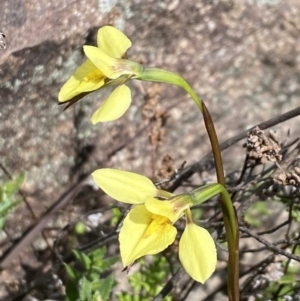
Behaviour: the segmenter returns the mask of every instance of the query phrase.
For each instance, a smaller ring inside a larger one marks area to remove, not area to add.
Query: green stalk
[[[217,195],[219,194],[224,198],[224,202],[226,205],[230,222],[230,227],[232,233],[236,232],[232,230],[234,230],[236,226],[235,219],[235,213],[233,209],[232,202],[230,196],[225,188],[222,184],[218,183],[212,183],[214,184],[209,184],[195,189],[190,192],[189,193],[189,194],[192,198],[193,202],[193,206],[201,204],[206,201],[212,197]]]
[[[221,205],[228,244],[229,255],[228,262],[228,271],[229,273],[228,282],[229,300],[235,301],[239,301],[239,245],[238,226],[236,213],[230,198],[225,188],[226,193],[221,193]],[[202,102],[203,108],[203,115],[206,128],[211,142],[213,154],[215,162],[216,172],[218,181],[224,188],[225,186],[225,180],[222,159],[218,140],[217,136],[212,119],[208,110],[204,102]]]
[[[186,81],[179,75],[162,69],[154,68],[145,68],[143,71],[142,75],[139,79],[145,81],[158,82],[167,83],[171,84],[176,85],[184,89],[193,99],[200,110],[203,113],[202,102],[198,97],[194,91]]]
[[[184,89],[192,98],[204,116],[204,120],[207,132],[210,140],[214,158],[218,183],[222,185],[227,194],[227,197],[224,191],[220,192],[221,196],[221,205],[228,244],[229,256],[228,264],[229,276],[228,282],[229,300],[234,301],[239,301],[239,258],[238,229],[236,215],[231,201],[225,188],[225,180],[222,159],[218,140],[212,119],[204,103],[198,97],[194,91],[186,81],[180,76],[174,73],[160,69],[154,68],[146,68],[139,79],[146,81],[167,83],[176,85]]]

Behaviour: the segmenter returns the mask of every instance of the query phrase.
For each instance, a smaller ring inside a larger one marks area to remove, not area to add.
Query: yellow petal
[[[99,122],[103,122],[112,121],[117,119],[121,117],[126,112],[129,107],[131,103],[131,92],[129,88],[125,85],[120,85],[122,86],[117,87],[103,103],[99,109],[95,111],[91,119],[91,121],[94,125]]]
[[[183,211],[177,211],[176,213],[174,206],[170,202],[166,200],[167,201],[158,200],[152,197],[148,197],[146,200],[145,205],[148,210],[154,214],[159,214],[167,218],[173,223],[175,223],[180,217],[183,213]]]
[[[180,240],[179,247],[179,257],[182,264],[188,274],[195,280],[203,284],[212,274],[215,270],[217,261],[217,257],[216,248],[213,240],[211,236],[207,230],[196,225],[192,223],[188,223],[184,231]]]
[[[80,66],[63,86],[60,91],[57,99],[61,102],[67,101],[84,92],[90,92],[98,89],[104,85],[105,76],[89,59]]]
[[[156,254],[162,251],[174,242],[177,230],[171,223],[169,220],[161,216],[154,215],[148,211],[144,205],[138,205],[132,209],[125,219],[119,236],[121,258],[125,267],[133,263],[137,259],[143,256]]]
[[[102,169],[99,169],[93,172],[92,176],[96,184],[106,193],[111,197],[118,201],[131,204],[139,204],[144,203],[147,197],[156,195],[157,190],[153,183],[146,177],[135,173],[113,169],[106,168]]]
[[[102,49],[92,46],[87,46],[87,45],[83,47],[86,55],[95,65],[96,67],[104,73],[106,77],[112,79],[116,79],[123,75],[135,75],[135,71],[133,71],[133,68],[137,68],[137,73],[141,71],[138,69],[142,67],[139,64],[126,60],[111,57],[105,53]]]
[[[98,47],[103,50],[106,54],[114,58],[122,58],[122,57],[126,52],[129,47],[131,47],[131,42],[122,32],[115,28],[111,26],[105,26],[101,28],[100,28],[98,32],[97,39]]]

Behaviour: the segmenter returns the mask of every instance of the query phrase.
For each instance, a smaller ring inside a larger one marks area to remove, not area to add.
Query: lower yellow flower
[[[146,255],[152,255],[161,252],[174,242],[178,230],[172,225],[184,214],[186,215],[187,225],[180,240],[179,247],[179,257],[182,264],[188,274],[196,281],[203,283],[209,278],[215,269],[217,260],[215,244],[211,236],[208,231],[194,224],[192,220],[191,213],[189,208],[193,205],[193,199],[190,194],[175,195],[161,189],[157,189],[151,181],[147,178],[137,174],[119,170],[107,169],[101,169],[95,171],[92,175],[97,185],[104,190],[104,192],[119,201],[136,205],[131,210],[124,220],[119,236],[121,258],[125,267],[129,266],[136,260]],[[165,199],[157,199],[157,197]]]

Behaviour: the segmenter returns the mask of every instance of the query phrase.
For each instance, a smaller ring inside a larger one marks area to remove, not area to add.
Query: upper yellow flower
[[[137,63],[124,59],[126,52],[131,45],[130,40],[121,32],[115,28],[110,26],[105,26],[98,30],[97,41],[98,47],[90,46],[84,46],[84,51],[88,59],[80,66],[63,86],[60,91],[58,97],[59,102],[68,102],[67,107],[93,91],[112,85],[119,85],[104,102],[101,106],[93,115],[91,120],[93,124],[100,122],[115,120],[123,115],[131,104],[131,92],[125,83],[131,78],[138,77],[142,71],[141,66]]]
[[[192,197],[189,194],[175,195],[166,191],[156,188],[154,184],[146,177],[133,173],[119,170],[109,169],[98,169],[92,175],[94,180],[99,187],[106,193],[113,198],[119,201],[136,205],[131,210],[124,220],[119,236],[121,258],[125,267],[130,265],[136,260],[142,256],[156,254],[162,251],[172,244],[176,238],[177,230],[173,225],[185,212],[186,215],[187,225],[182,235],[179,245],[179,257],[182,264],[186,271],[196,281],[203,283],[209,278],[215,269],[217,260],[215,244],[209,232],[193,223],[189,207],[193,205]],[[156,198],[165,199],[160,200]]]

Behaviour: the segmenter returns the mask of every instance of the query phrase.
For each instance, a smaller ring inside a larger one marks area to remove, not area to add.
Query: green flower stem
[[[228,265],[229,273],[228,282],[229,300],[234,301],[239,301],[239,252],[238,239],[239,241],[238,233],[237,218],[231,201],[225,188],[225,182],[222,159],[217,136],[212,119],[203,101],[202,102],[187,82],[180,76],[174,73],[160,69],[154,68],[146,68],[142,73],[138,79],[145,81],[151,81],[167,83],[176,85],[184,89],[193,99],[203,115],[206,128],[211,144],[215,163],[218,182],[224,190],[220,191],[221,197],[221,207],[223,214],[224,222],[228,244],[229,256],[229,261]]]
[[[139,79],[145,81],[158,82],[167,83],[171,84],[176,85],[184,89],[193,99],[200,110],[203,113],[202,102],[198,97],[194,91],[186,81],[179,75],[162,69],[154,68],[145,68],[142,73]]]
[[[235,301],[239,301],[239,243],[238,226],[236,213],[231,201],[229,197],[229,203],[228,198],[224,193],[221,193],[221,206],[223,214],[224,222],[228,244],[229,255],[228,262],[229,269],[228,286],[229,300]],[[225,187],[225,179],[224,174],[221,154],[218,140],[217,136],[212,119],[208,110],[204,102],[203,103],[203,115],[205,124],[209,137],[212,147],[213,154],[215,162],[217,178],[219,183]],[[226,190],[227,196],[228,194]]]
[[[229,218],[230,227],[230,231],[233,235],[233,238],[235,241],[236,237],[236,232],[235,230],[237,226],[235,220],[235,213],[232,206],[232,202],[230,197],[227,191],[224,187],[224,186],[218,183],[213,183],[215,184],[209,184],[202,187],[200,187],[190,192],[189,193],[193,201],[193,206],[201,204],[206,201],[212,197],[217,195],[220,194],[224,200],[224,202],[226,206]]]
[[[213,123],[209,113],[203,101],[200,100],[194,91],[186,81],[179,75],[162,69],[154,68],[145,68],[142,73],[138,79],[145,81],[158,82],[173,84],[178,86],[184,89],[193,99],[200,110],[204,116],[206,128],[211,142],[215,162],[218,181],[221,185],[225,186],[225,181],[221,154],[217,137]],[[230,230],[228,234],[232,233],[234,241],[236,240],[237,225],[236,223],[234,211],[231,201],[227,203],[225,199],[226,206],[222,209],[226,219],[228,217],[228,223],[229,229],[227,226],[226,230]],[[225,228],[227,223],[225,220]]]

